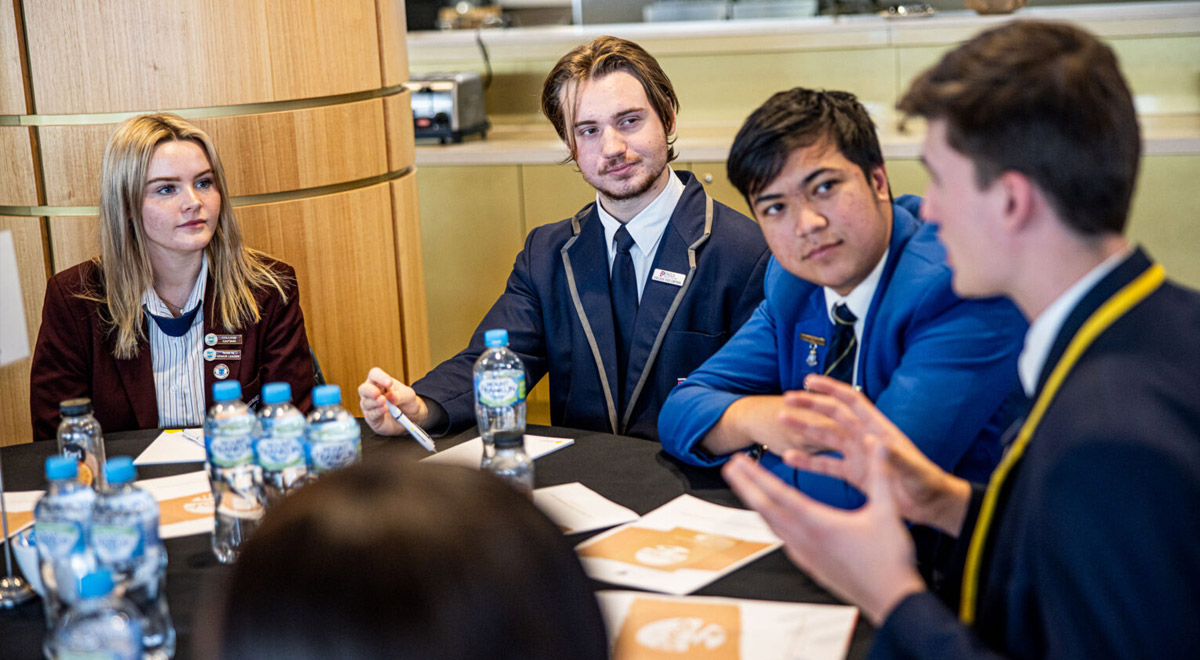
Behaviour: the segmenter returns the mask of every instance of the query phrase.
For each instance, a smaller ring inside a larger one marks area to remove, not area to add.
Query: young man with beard
[[[528,389],[545,375],[550,377],[551,421],[556,425],[657,439],[657,413],[671,388],[714,352],[738,329],[762,298],[762,280],[769,254],[759,228],[748,218],[712,200],[692,174],[671,170],[678,101],[670,82],[654,59],[635,43],[604,36],[570,51],[551,70],[543,87],[542,106],[585,180],[596,189],[596,199],[573,217],[530,231],[503,294],[476,329],[469,346],[409,387],[376,367],[358,389],[365,420],[380,434],[404,432],[386,410],[388,400],[433,434],[456,432],[475,423],[472,366],[483,349],[486,329],[507,328],[511,347],[526,365]]]
[[[921,156],[932,177],[923,211],[937,225],[954,268],[953,288],[964,296],[1008,295],[1031,322],[1019,363],[1021,383],[1036,403],[986,487],[948,474],[931,464],[870,402],[842,384],[814,376],[795,404],[810,413],[809,442],[841,451],[842,460],[788,452],[789,464],[849,479],[862,487],[870,501],[856,512],[837,511],[813,502],[748,461],[733,459],[723,472],[745,503],[764,514],[795,563],[861,609],[878,630],[871,658],[1191,658],[1200,646],[1200,520],[1191,508],[1200,498],[1200,295],[1166,281],[1162,268],[1123,236],[1139,164],[1140,141],[1134,103],[1111,47],[1072,25],[1018,21],[983,33],[951,52],[916,80],[898,107],[929,120]],[[959,540],[945,568],[962,586],[937,598],[912,569],[912,548],[903,521],[930,524]]]

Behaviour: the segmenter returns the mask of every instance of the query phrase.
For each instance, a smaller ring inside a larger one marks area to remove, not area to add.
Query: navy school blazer
[[[413,384],[415,392],[442,405],[449,419],[433,433],[454,432],[475,424],[472,366],[484,347],[483,332],[495,328],[508,329],[511,347],[525,364],[528,390],[546,375],[550,381],[551,420],[554,425],[656,439],[658,412],[671,389],[725,343],[752,312],[762,298],[762,282],[770,254],[759,228],[751,219],[711,199],[692,173],[675,171],[686,186],[664,232],[652,267],[683,276],[682,285],[648,277],[639,306],[625,387],[629,401],[617,402],[616,342],[609,290],[609,271],[604,232],[593,202],[573,217],[532,230],[515,262],[506,288],[475,331],[468,347]]]
[[[1193,508],[1200,495],[1200,293],[1166,282],[1097,337],[1070,371],[1001,490],[982,556],[976,622],[968,628],[955,616],[959,582],[952,585],[944,603],[928,591],[907,597],[889,615],[876,635],[870,658],[1026,658],[1095,659],[1190,658],[1200,649],[1200,573],[1200,519]],[[1072,337],[1095,310],[1152,265],[1149,257],[1139,249],[1092,288],[1066,318],[1039,377],[1039,393]],[[983,491],[978,485],[948,569],[959,576],[978,517]]]

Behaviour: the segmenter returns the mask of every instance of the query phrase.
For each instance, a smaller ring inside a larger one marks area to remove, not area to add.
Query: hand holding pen
[[[398,435],[407,431],[429,451],[435,451],[433,440],[420,426],[428,412],[422,399],[408,386],[378,368],[372,368],[368,374],[367,379],[359,386],[360,404],[364,418],[373,431],[381,435]]]

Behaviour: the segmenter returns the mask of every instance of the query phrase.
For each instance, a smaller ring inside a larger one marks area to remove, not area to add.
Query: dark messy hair
[[[749,202],[778,176],[792,152],[827,139],[850,161],[859,167],[869,182],[872,172],[884,163],[874,124],[866,110],[853,94],[847,92],[815,90],[799,87],[776,93],[746,119],[734,140],[727,163],[727,174],[730,181]]]
[[[1081,235],[1123,232],[1137,176],[1140,153],[1140,137],[1133,100],[1112,50],[1089,33],[1067,24],[1018,21],[984,32],[945,55],[939,63],[918,78],[897,105],[904,113],[947,122],[947,143],[974,163],[979,187],[987,187],[1005,170],[1025,174],[1047,195],[1059,218]]]
[[[602,617],[578,558],[558,528],[525,497],[491,475],[463,468],[422,464],[387,455],[326,475],[283,500],[270,511],[239,557],[217,614],[215,638],[221,660],[328,660],[335,657],[362,660],[511,660],[608,659],[608,647]]]

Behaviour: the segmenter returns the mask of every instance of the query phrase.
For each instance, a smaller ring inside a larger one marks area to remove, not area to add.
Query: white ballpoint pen
[[[408,418],[399,408],[388,400],[387,406],[390,413],[410,434],[414,438],[425,448],[431,452],[436,452],[434,440],[419,426]]]

